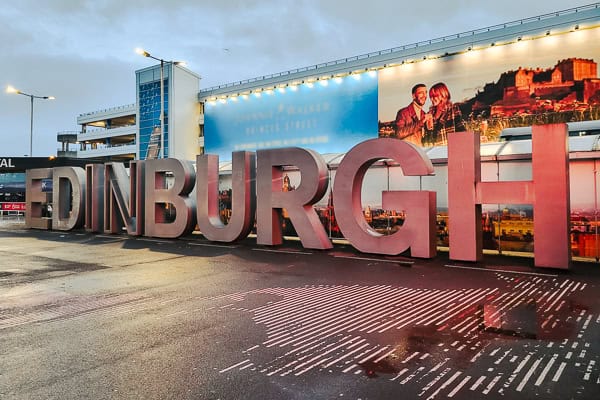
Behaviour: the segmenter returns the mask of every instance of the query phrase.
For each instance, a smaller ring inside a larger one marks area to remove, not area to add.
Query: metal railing
[[[119,111],[123,111],[131,108],[135,109],[136,104],[134,103],[132,104],[118,106],[104,109],[90,112],[79,114],[78,118],[82,117],[95,115],[101,113],[114,112]]]
[[[131,142],[118,144],[96,144],[96,148],[92,148],[88,149],[78,150],[78,152],[84,152],[109,149],[116,148],[118,148],[126,146],[135,146],[135,141]]]

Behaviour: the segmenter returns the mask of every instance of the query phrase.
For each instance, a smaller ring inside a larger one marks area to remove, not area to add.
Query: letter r
[[[287,211],[304,248],[327,249],[333,247],[312,205],[323,197],[328,185],[327,165],[319,154],[311,150],[299,148],[283,148],[285,149],[263,150],[257,151],[257,244],[276,245],[282,243],[281,215],[283,207]],[[301,174],[301,183],[295,191],[282,192],[282,166],[297,166]]]

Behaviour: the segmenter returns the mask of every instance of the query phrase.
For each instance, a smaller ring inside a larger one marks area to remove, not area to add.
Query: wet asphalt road
[[[595,263],[578,263],[567,273],[532,268],[530,259],[486,255],[480,264],[451,263],[444,252],[433,260],[363,255],[340,243],[330,251],[304,250],[294,241],[273,248],[258,246],[252,238],[232,246],[208,242],[198,235],[173,240],[68,232],[27,230],[18,224],[0,224],[0,399],[431,399],[435,398],[472,399],[600,399],[600,266]]]

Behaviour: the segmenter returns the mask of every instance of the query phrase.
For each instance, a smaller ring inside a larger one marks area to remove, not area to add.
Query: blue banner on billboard
[[[205,109],[205,153],[219,155],[220,160],[231,160],[231,151],[253,151],[261,149],[298,146],[312,149],[320,153],[346,152],[358,142],[378,137],[378,80],[376,71],[362,74],[354,74],[347,77],[323,80],[231,98],[226,101],[207,103]]]

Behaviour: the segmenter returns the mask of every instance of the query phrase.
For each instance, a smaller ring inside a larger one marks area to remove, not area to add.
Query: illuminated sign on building
[[[365,140],[377,137],[377,72],[352,75],[342,78],[316,80],[299,84],[291,83],[280,88],[258,91],[229,98],[225,100],[206,103],[204,125],[206,153],[219,155],[221,160],[229,160],[233,151],[254,151],[264,149],[298,146],[312,149],[321,153],[345,152],[355,144]]]
[[[479,133],[483,141],[497,141],[502,129],[539,124],[595,120],[600,112],[600,76],[598,72],[598,57],[600,53],[600,27],[586,30],[577,30],[564,34],[530,38],[524,35],[507,42],[470,45],[455,54],[418,61],[408,60],[397,66],[380,69],[378,82],[379,100],[378,108],[379,136],[400,138],[424,146],[447,145],[447,133],[466,130]],[[411,92],[420,84],[420,96]]]
[[[15,166],[11,158],[0,158],[0,168],[15,168]]]
[[[173,159],[161,159],[133,162],[128,176],[123,164],[88,165],[85,171],[78,167],[27,170],[27,212],[26,221],[28,227],[46,229],[50,227],[41,217],[41,210],[48,197],[40,185],[44,179],[53,178],[52,202],[54,206],[51,229],[68,230],[85,225],[88,230],[118,233],[124,226],[129,234],[173,238],[191,233],[196,224],[209,240],[229,242],[246,237],[256,221],[258,244],[275,245],[282,243],[281,214],[286,210],[305,248],[329,249],[332,245],[313,207],[323,196],[329,184],[327,166],[321,155],[312,150],[295,147],[291,148],[260,150],[256,153],[236,152],[233,156],[233,183],[232,216],[229,225],[222,224],[217,215],[217,183],[218,157],[209,155],[197,156],[197,171],[190,162]],[[448,188],[450,239],[450,259],[476,261],[482,257],[481,234],[481,205],[488,203],[532,204],[536,216],[534,220],[535,262],[538,267],[568,268],[570,263],[569,230],[569,188],[567,136],[566,124],[533,127],[533,180],[514,182],[481,182],[479,136],[472,133],[456,133],[449,135]],[[341,231],[354,247],[363,252],[381,254],[398,254],[410,249],[412,256],[426,258],[435,257],[435,213],[436,193],[432,191],[384,191],[382,195],[384,208],[406,210],[406,221],[399,231],[389,236],[382,235],[368,225],[362,212],[361,189],[367,169],[380,159],[392,159],[399,163],[405,175],[421,176],[434,174],[431,161],[420,147],[397,139],[381,138],[361,142],[349,151],[340,163],[333,188],[333,204]],[[294,191],[282,191],[283,168],[287,166],[297,166],[301,175],[301,183]],[[175,178],[171,184],[166,183],[168,173]],[[174,215],[165,211],[175,208]]]
[[[3,202],[1,203],[0,204],[0,210],[3,211],[26,211],[25,204],[24,202]]]

